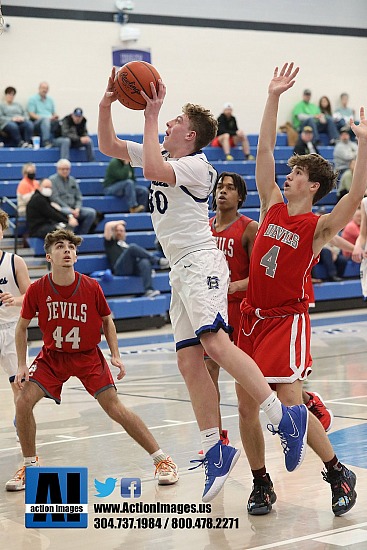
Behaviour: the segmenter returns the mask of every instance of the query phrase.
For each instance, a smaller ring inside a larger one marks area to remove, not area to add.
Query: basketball
[[[153,82],[158,91],[158,80],[160,76],[154,66],[147,62],[141,61],[132,61],[122,66],[116,74],[114,85],[114,91],[116,92],[119,102],[129,109],[138,110],[143,110],[146,106],[146,102],[140,94],[142,89],[149,97],[152,97],[150,83]]]

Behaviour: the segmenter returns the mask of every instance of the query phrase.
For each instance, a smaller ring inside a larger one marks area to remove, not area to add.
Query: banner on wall
[[[125,64],[132,61],[143,61],[151,63],[151,54],[150,50],[125,49],[117,48],[113,48],[112,52],[113,62],[113,66],[120,67]]]

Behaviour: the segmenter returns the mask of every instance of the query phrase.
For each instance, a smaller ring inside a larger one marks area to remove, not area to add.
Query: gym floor
[[[253,482],[244,451],[221,492],[212,502],[209,510],[200,513],[172,511],[174,504],[200,504],[204,482],[203,468],[187,471],[200,448],[200,437],[185,385],[177,369],[172,335],[169,324],[158,330],[119,334],[119,344],[127,370],[126,378],[117,384],[120,399],[144,419],[165,452],[171,455],[180,468],[180,480],[173,486],[157,486],[150,457],[116,424],[108,418],[76,379],[71,379],[64,387],[61,407],[44,398],[35,408],[37,427],[37,449],[42,467],[88,467],[88,528],[43,529],[25,528],[24,491],[8,494],[2,487],[22,463],[20,447],[16,440],[13,424],[14,413],[11,390],[4,372],[0,372],[0,545],[2,549],[30,550],[99,549],[115,550],[166,549],[230,549],[335,550],[340,549],[367,550],[367,385],[367,315],[364,310],[312,315],[314,371],[305,388],[320,393],[335,416],[329,436],[341,461],[357,474],[357,503],[349,513],[337,518],[332,514],[330,486],[321,478],[322,463],[309,448],[302,466],[293,473],[286,472],[279,439],[266,430],[266,419],[261,412],[267,450],[267,464],[278,498],[270,515],[256,517],[247,515],[246,504]],[[222,425],[229,431],[230,443],[241,449],[234,383],[224,371],[220,374]],[[96,513],[94,504],[139,503],[145,504],[171,504],[171,513]],[[124,498],[120,492],[120,478],[141,478],[141,498]],[[94,480],[104,481],[109,477],[117,479],[115,488],[109,497],[97,497]],[[30,357],[37,355],[41,343],[31,342]],[[106,343],[102,342],[103,351],[107,353]],[[127,521],[131,528],[123,528]]]

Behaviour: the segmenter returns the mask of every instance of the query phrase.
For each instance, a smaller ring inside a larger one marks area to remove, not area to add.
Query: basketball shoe
[[[25,489],[25,471],[27,467],[39,467],[38,457],[36,457],[36,462],[20,468],[11,479],[7,481],[5,485],[6,491],[13,492],[23,490]]]
[[[306,449],[308,422],[308,408],[304,405],[298,405],[287,407],[282,404],[283,415],[280,424],[276,430],[272,423],[267,425],[268,430],[274,435],[279,434],[285,457],[285,463],[287,471],[294,471],[300,466],[304,458]]]
[[[226,430],[222,430],[222,431],[220,434],[220,441],[221,441],[223,445],[229,445],[230,442],[228,436],[228,431]],[[201,449],[198,453],[199,457],[203,457],[204,453]]]
[[[177,482],[179,478],[178,469],[177,465],[172,461],[171,457],[167,456],[164,460],[160,461],[156,466],[155,472],[155,476],[158,476],[158,485],[169,485],[173,484]]]
[[[356,481],[356,475],[342,464],[342,468],[339,472],[338,470],[326,471],[321,472],[323,479],[331,485],[332,499],[332,510],[335,516],[339,516],[349,511],[355,504],[357,496],[355,489]]]
[[[322,398],[318,393],[314,392],[305,392],[310,396],[310,400],[306,404],[309,411],[316,416],[324,428],[326,433],[329,431],[332,425],[334,416],[331,410],[327,408]]]
[[[266,473],[267,479],[259,478],[253,479],[253,489],[250,495],[247,506],[247,510],[250,515],[263,515],[267,514],[272,510],[272,506],[276,501],[277,498],[274,489],[273,484],[268,473],[267,475]]]
[[[204,466],[206,476],[204,489],[202,497],[202,502],[210,502],[221,490],[226,480],[236,463],[240,455],[240,451],[228,445],[223,445],[221,441],[218,441],[217,444],[212,447],[201,460],[192,460],[189,462],[193,463],[197,462],[200,463],[196,466],[189,468],[189,470],[197,468],[201,465]]]

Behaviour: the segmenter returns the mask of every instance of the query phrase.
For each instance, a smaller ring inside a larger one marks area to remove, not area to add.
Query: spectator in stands
[[[342,196],[343,196],[349,192],[351,186],[353,175],[355,165],[356,161],[357,160],[353,159],[349,162],[349,168],[343,172],[342,176],[341,176],[337,191],[337,195],[339,201]]]
[[[104,229],[104,243],[107,257],[112,271],[114,275],[123,276],[135,275],[141,276],[145,292],[144,296],[149,297],[153,297],[159,295],[161,291],[153,289],[152,278],[152,265],[157,264],[163,268],[168,268],[169,264],[168,259],[156,256],[137,244],[130,244],[126,243],[126,225],[125,221],[121,220],[116,222],[111,221],[106,223]]]
[[[346,225],[341,234],[344,240],[349,242],[354,246],[360,233],[361,217],[361,207],[359,207],[354,214],[352,220]],[[353,250],[345,249],[342,246],[342,252],[345,257],[349,258],[352,256]]]
[[[36,165],[30,162],[23,165],[22,169],[22,173],[23,177],[18,185],[17,190],[17,197],[18,213],[20,216],[24,216],[26,212],[26,206],[34,193],[39,187],[39,183],[36,179]]]
[[[304,126],[296,144],[294,149],[294,153],[299,155],[314,154],[319,154],[316,144],[313,140],[314,138],[313,130],[311,126]]]
[[[309,89],[305,89],[303,93],[303,100],[295,105],[292,112],[293,124],[297,131],[302,131],[304,126],[310,126],[312,127],[316,144],[320,144],[319,132],[327,133],[330,145],[334,145],[339,137],[339,133],[334,122],[333,118],[322,113],[321,112],[319,107],[315,104],[311,103],[311,92]]]
[[[355,110],[349,107],[348,108],[349,95],[346,93],[342,93],[340,96],[340,105],[337,109],[334,114],[334,118],[338,121],[344,120],[344,126],[350,127],[350,120],[351,116],[355,121]],[[353,136],[352,139],[356,137],[352,131]]]
[[[358,147],[356,143],[350,139],[349,127],[345,126],[340,129],[340,139],[334,148],[333,157],[335,168],[340,172],[339,176],[346,170],[349,168],[349,164],[351,160],[356,158]]]
[[[41,136],[41,145],[46,148],[50,148],[54,146],[60,148],[60,158],[66,158],[69,156],[70,140],[61,136],[61,131],[59,117],[55,111],[55,104],[52,98],[48,96],[49,86],[47,82],[41,82],[39,86],[39,92],[30,98],[28,102],[28,110],[31,120],[34,121],[34,133]]]
[[[353,251],[352,256],[353,261],[360,263],[365,258],[367,258],[367,200],[367,196],[361,200],[361,214],[360,229],[359,234],[356,240]]]
[[[26,215],[29,232],[29,237],[37,237],[44,238],[48,232],[58,229],[66,228],[72,230],[78,226],[78,221],[72,216],[68,216],[60,211],[62,210],[51,202],[52,190],[52,183],[50,179],[45,178],[40,181],[40,185],[31,198],[26,208]]]
[[[331,103],[328,97],[326,96],[322,96],[319,101],[319,106],[321,113],[325,115],[327,117],[332,117],[338,130],[340,131],[340,130],[345,124],[345,120],[338,115],[334,114],[332,111]]]
[[[78,222],[75,232],[81,234],[86,234],[90,231],[93,224],[96,219],[97,213],[95,209],[82,206],[82,194],[79,185],[74,177],[70,175],[71,165],[70,161],[66,159],[61,159],[56,163],[57,173],[49,177],[52,182],[53,191],[52,194],[52,200],[61,206],[61,211],[68,216],[76,218]]]
[[[55,104],[52,98],[48,96],[49,86],[47,82],[40,82],[38,93],[30,97],[28,103],[28,110],[31,120],[34,121],[34,126],[35,132],[40,134],[41,140],[41,145],[47,148],[52,147],[51,130],[51,122],[58,121],[59,118],[56,112]]]
[[[120,159],[112,158],[107,167],[103,183],[105,195],[112,195],[120,197],[125,196],[128,203],[129,212],[134,213],[141,212],[147,209],[149,192],[146,186],[136,185],[134,170],[129,162]]]
[[[231,154],[231,147],[241,145],[244,155],[246,160],[254,160],[254,156],[250,155],[250,148],[248,139],[243,130],[238,129],[236,118],[233,115],[233,105],[225,102],[222,114],[218,118],[218,126],[217,137],[212,141],[212,146],[221,146],[228,161],[233,160],[233,156]]]
[[[21,104],[14,101],[16,90],[14,87],[10,86],[5,89],[4,103],[3,101],[0,105],[0,130],[6,133],[7,145],[11,147],[17,147],[32,148],[33,123],[29,120],[29,116]]]
[[[87,155],[87,159],[90,163],[95,160],[93,144],[92,140],[88,134],[87,127],[87,121],[83,114],[82,109],[78,107],[74,109],[73,113],[70,114],[63,118],[61,126],[61,137],[69,139],[71,148],[79,149],[85,146]],[[68,155],[62,158],[69,158]]]
[[[324,266],[326,273],[326,281],[337,282],[341,281],[347,264],[347,258],[342,254],[341,247],[346,250],[353,251],[353,245],[341,237],[336,235],[329,243],[322,248],[320,255],[319,264]]]

